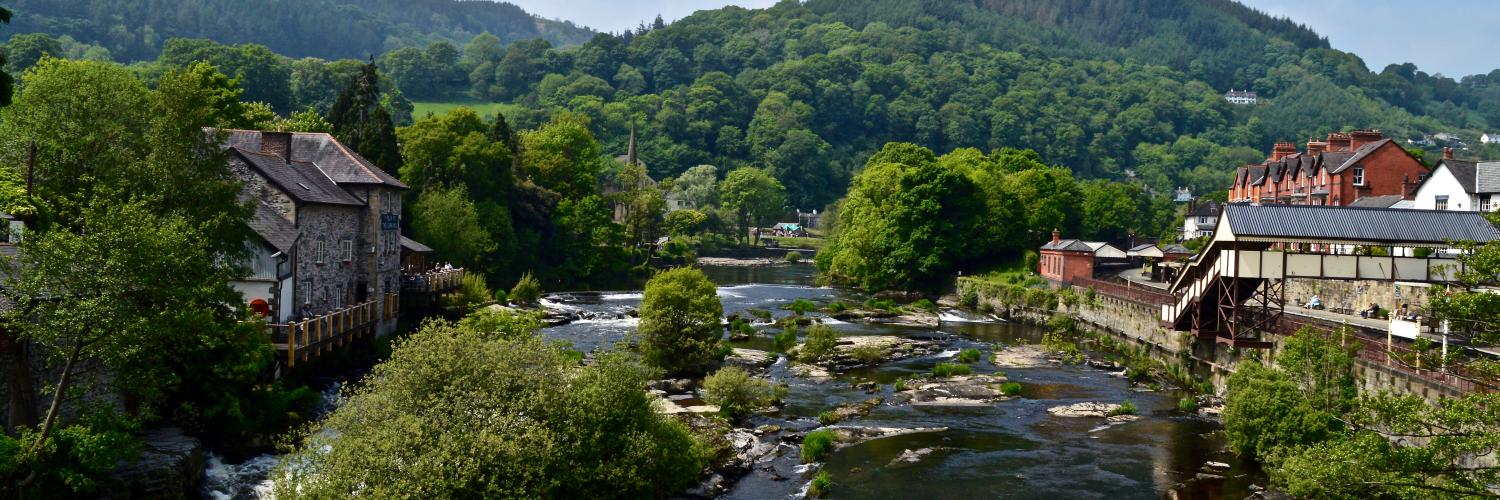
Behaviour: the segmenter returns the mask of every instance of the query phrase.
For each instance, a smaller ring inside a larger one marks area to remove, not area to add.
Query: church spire
[[[626,164],[632,166],[639,164],[637,153],[635,127],[632,123],[627,152],[627,159]]]

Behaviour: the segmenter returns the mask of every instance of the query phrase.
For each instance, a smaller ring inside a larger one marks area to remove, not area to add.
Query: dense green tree
[[[673,186],[673,194],[689,206],[701,209],[717,206],[719,202],[719,196],[717,168],[711,165],[699,165],[689,169],[675,179]]]
[[[746,244],[750,243],[750,229],[774,222],[774,218],[780,217],[786,210],[785,188],[774,178],[764,170],[751,167],[743,167],[730,172],[720,184],[720,197],[723,208],[734,215],[738,228],[736,239],[744,238]]]
[[[45,33],[28,33],[12,36],[4,45],[6,59],[5,70],[10,73],[19,73],[33,66],[44,57],[52,57],[63,58],[67,57],[60,43],[50,35]]]
[[[676,268],[658,273],[646,284],[641,309],[640,336],[640,349],[646,363],[672,373],[702,373],[714,363],[722,359],[724,353],[721,349],[723,309],[715,286],[700,270],[693,268]]]
[[[413,234],[419,241],[430,242],[438,258],[462,267],[481,268],[486,256],[497,248],[494,240],[481,224],[478,210],[468,196],[467,188],[461,183],[451,187],[436,187],[425,190],[411,209]]]
[[[329,113],[329,122],[333,125],[334,134],[340,141],[388,173],[397,174],[401,164],[400,150],[391,113],[381,105],[378,71],[374,63],[370,62],[353,78],[339,95]]]
[[[521,134],[520,142],[523,153],[523,164],[526,175],[539,185],[569,198],[581,197],[598,191],[598,177],[602,169],[600,145],[590,131],[588,118],[580,115],[561,115],[539,129]]]
[[[656,412],[651,396],[643,390],[652,372],[620,353],[602,355],[593,363],[581,366],[568,352],[532,333],[538,326],[533,318],[502,313],[477,313],[456,325],[434,320],[395,344],[392,355],[346,397],[343,404],[306,435],[297,452],[286,457],[276,475],[277,496],[291,498],[359,495],[445,497],[664,497],[692,484],[704,465],[695,441],[684,424]]]
[[[291,67],[285,58],[273,52],[265,46],[252,44],[234,45],[223,45],[208,39],[171,39],[165,45],[158,62],[166,68],[184,68],[196,62],[209,62],[225,73],[237,79],[245,90],[244,100],[267,103],[280,113],[292,110]]]

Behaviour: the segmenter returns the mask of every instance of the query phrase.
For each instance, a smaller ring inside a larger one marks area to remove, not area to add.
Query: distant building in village
[[[1179,187],[1174,192],[1173,197],[1173,201],[1177,203],[1187,203],[1193,201],[1195,198],[1191,190],[1187,187]]]
[[[1188,206],[1181,232],[1181,238],[1185,240],[1211,236],[1223,207],[1220,203],[1213,201],[1206,201],[1202,203],[1193,203]]]
[[[408,187],[327,134],[235,130],[227,132],[228,168],[245,183],[244,193],[256,206],[250,225],[257,239],[250,242],[249,275],[232,283],[255,309],[276,324],[319,315],[400,292],[402,285],[401,199]],[[387,333],[395,328],[393,319],[380,321],[379,332]]]
[[[1346,206],[1366,197],[1397,195],[1408,198],[1414,195],[1415,189],[1428,175],[1428,169],[1403,148],[1377,131],[1358,130],[1348,133],[1330,133],[1324,141],[1308,140],[1305,151],[1299,151],[1296,144],[1288,142],[1277,143],[1268,159],[1262,163],[1238,167],[1228,198],[1230,203],[1280,204]]]
[[[1129,257],[1127,253],[1107,243],[1101,242],[1090,242],[1073,239],[1062,239],[1060,231],[1054,230],[1052,241],[1041,247],[1037,273],[1053,283],[1069,283],[1082,279],[1093,279],[1094,271],[1099,259],[1123,260]]]
[[[1486,133],[1480,136],[1480,142],[1483,144],[1491,144],[1500,143],[1500,133]]]
[[[1416,190],[1412,208],[1433,210],[1493,212],[1500,208],[1500,162],[1482,162],[1459,160],[1452,158],[1451,149],[1445,151],[1444,158],[1437,163],[1431,174]]]
[[[1224,94],[1224,99],[1232,104],[1241,105],[1253,105],[1258,103],[1258,97],[1255,92],[1248,90],[1236,90],[1232,89]]]
[[[622,194],[631,191],[649,188],[657,186],[657,181],[650,177],[648,166],[638,158],[636,136],[633,128],[630,133],[626,154],[615,157],[616,162],[627,167],[640,167],[643,174],[637,181],[637,186],[624,186],[626,181],[617,174],[615,178],[604,182],[601,190],[606,200],[610,203],[612,210],[612,218],[615,223],[624,224],[630,215],[631,205],[628,201],[621,198]],[[667,200],[669,209],[673,206],[673,200]]]

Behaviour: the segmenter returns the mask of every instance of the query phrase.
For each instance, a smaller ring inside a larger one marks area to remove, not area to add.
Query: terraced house
[[[250,225],[260,240],[251,243],[250,275],[235,283],[253,309],[265,315],[270,322],[283,324],[324,315],[400,292],[402,285],[400,217],[402,193],[409,188],[327,134],[235,130],[227,132],[226,146],[230,151],[229,168],[245,182],[245,195],[257,205]],[[383,334],[395,329],[395,320],[381,315],[378,330]]]
[[[1409,200],[1430,171],[1398,144],[1377,131],[1358,130],[1347,133],[1329,133],[1324,141],[1309,140],[1301,152],[1295,143],[1285,142],[1276,144],[1269,158],[1264,163],[1239,167],[1228,197],[1230,203],[1279,204],[1330,206],[1348,206],[1363,198],[1395,195]]]

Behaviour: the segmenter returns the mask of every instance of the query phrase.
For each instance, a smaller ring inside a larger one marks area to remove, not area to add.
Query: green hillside
[[[105,48],[118,61],[154,60],[169,37],[206,38],[227,44],[252,43],[265,45],[278,53],[292,57],[363,58],[404,46],[424,46],[435,40],[465,42],[479,33],[491,32],[506,42],[540,38],[558,45],[579,44],[593,34],[589,30],[566,23],[540,19],[511,4],[487,1],[431,0],[16,0],[8,5],[16,14],[6,33],[47,33],[57,37],[66,35],[79,42]]]

